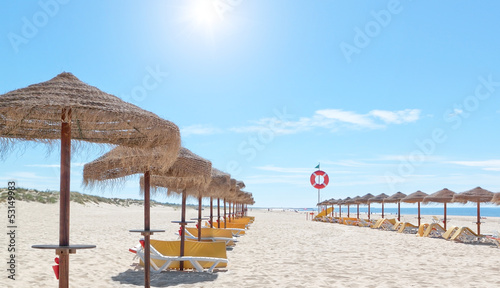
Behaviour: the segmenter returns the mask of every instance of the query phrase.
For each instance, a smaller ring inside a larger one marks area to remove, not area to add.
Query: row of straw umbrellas
[[[180,223],[182,230],[186,224],[185,213],[186,196],[198,197],[201,214],[201,200],[206,197],[211,199],[210,204],[212,209],[213,199],[217,199],[219,216],[220,218],[220,199],[224,201],[224,216],[226,216],[226,202],[229,202],[229,215],[244,214],[246,205],[254,203],[252,194],[241,190],[245,187],[244,183],[230,177],[230,175],[212,167],[211,162],[182,147],[179,128],[173,123],[81,81],[71,73],[64,72],[50,80],[19,89],[0,95],[0,156],[5,156],[14,148],[34,142],[46,144],[50,146],[60,144],[60,168],[59,243],[55,245],[32,245],[35,249],[54,249],[59,257],[59,287],[69,287],[69,256],[78,250],[95,248],[95,245],[80,245],[70,244],[70,174],[72,149],[84,149],[90,145],[72,145],[77,141],[81,141],[114,147],[112,150],[84,166],[84,184],[92,188],[97,186],[104,188],[126,180],[130,175],[141,174],[141,190],[144,196],[144,228],[130,231],[141,233],[148,242],[151,234],[164,231],[150,228],[150,190],[157,191],[165,190],[167,194],[176,193],[182,195],[183,210]],[[149,269],[145,269],[145,287],[150,287]],[[149,242],[145,247],[145,255],[149,259]],[[197,221],[201,221],[200,213]]]
[[[401,202],[406,203],[418,203],[418,227],[421,224],[420,203],[443,203],[444,207],[443,213],[444,215],[444,229],[446,229],[447,209],[447,203],[460,203],[464,204],[470,202],[477,203],[477,233],[480,234],[480,203],[486,203],[491,202],[500,205],[500,193],[494,193],[480,187],[475,188],[461,193],[456,193],[446,188],[440,190],[429,195],[419,190],[408,195],[398,192],[390,196],[383,193],[376,196],[369,193],[363,196],[357,196],[353,198],[349,197],[342,199],[331,199],[320,202],[316,205],[325,207],[338,205],[339,209],[340,217],[342,217],[342,212],[341,208],[343,204],[348,207],[347,217],[350,217],[350,205],[357,205],[357,218],[359,218],[359,205],[368,205],[368,219],[370,219],[370,207],[371,203],[382,203],[381,217],[384,218],[384,203],[398,203],[398,221],[400,221],[400,206]]]

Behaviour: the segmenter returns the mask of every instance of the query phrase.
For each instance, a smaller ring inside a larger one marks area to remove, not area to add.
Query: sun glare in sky
[[[212,1],[200,0],[191,1],[190,5],[187,10],[187,16],[188,20],[193,27],[197,30],[204,30],[208,35],[212,35],[214,31],[215,27],[221,20],[220,16],[218,15],[216,7]]]

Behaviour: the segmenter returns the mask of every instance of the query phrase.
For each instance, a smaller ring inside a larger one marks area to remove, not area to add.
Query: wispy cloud
[[[492,160],[474,161],[448,161],[447,163],[455,164],[460,165],[471,167],[478,167],[482,169],[482,170],[491,171],[500,171],[500,159],[490,159]]]
[[[421,111],[418,109],[408,109],[395,111],[381,110],[373,110],[365,114],[361,114],[351,111],[347,111],[340,109],[323,109],[315,111],[311,117],[301,117],[296,120],[290,120],[284,121],[275,117],[267,118],[263,118],[257,121],[253,121],[251,125],[231,128],[228,130],[239,133],[251,133],[267,131],[271,131],[276,134],[294,134],[315,129],[325,129],[334,132],[343,129],[381,129],[385,128],[389,125],[401,124],[414,122],[420,119]]]
[[[182,128],[181,129],[181,133],[182,137],[186,137],[192,135],[210,135],[215,134],[222,133],[222,130],[218,128],[214,127],[210,125],[206,125],[196,124],[198,125],[193,125]]]

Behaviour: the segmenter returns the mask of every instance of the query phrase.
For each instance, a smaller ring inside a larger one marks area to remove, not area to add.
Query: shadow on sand
[[[181,284],[194,284],[204,282],[208,282],[216,280],[218,276],[217,273],[195,272],[189,271],[164,271],[160,273],[151,273],[151,287],[166,287],[175,286]],[[143,269],[137,270],[130,269],[117,275],[111,277],[112,280],[120,283],[121,284],[130,284],[140,286],[144,286],[144,273]]]

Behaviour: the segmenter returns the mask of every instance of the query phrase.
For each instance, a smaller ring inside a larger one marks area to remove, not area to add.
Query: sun
[[[204,29],[211,31],[215,28],[214,26],[221,20],[214,5],[213,1],[203,0],[193,0],[189,8],[188,16],[190,20],[197,28]]]

